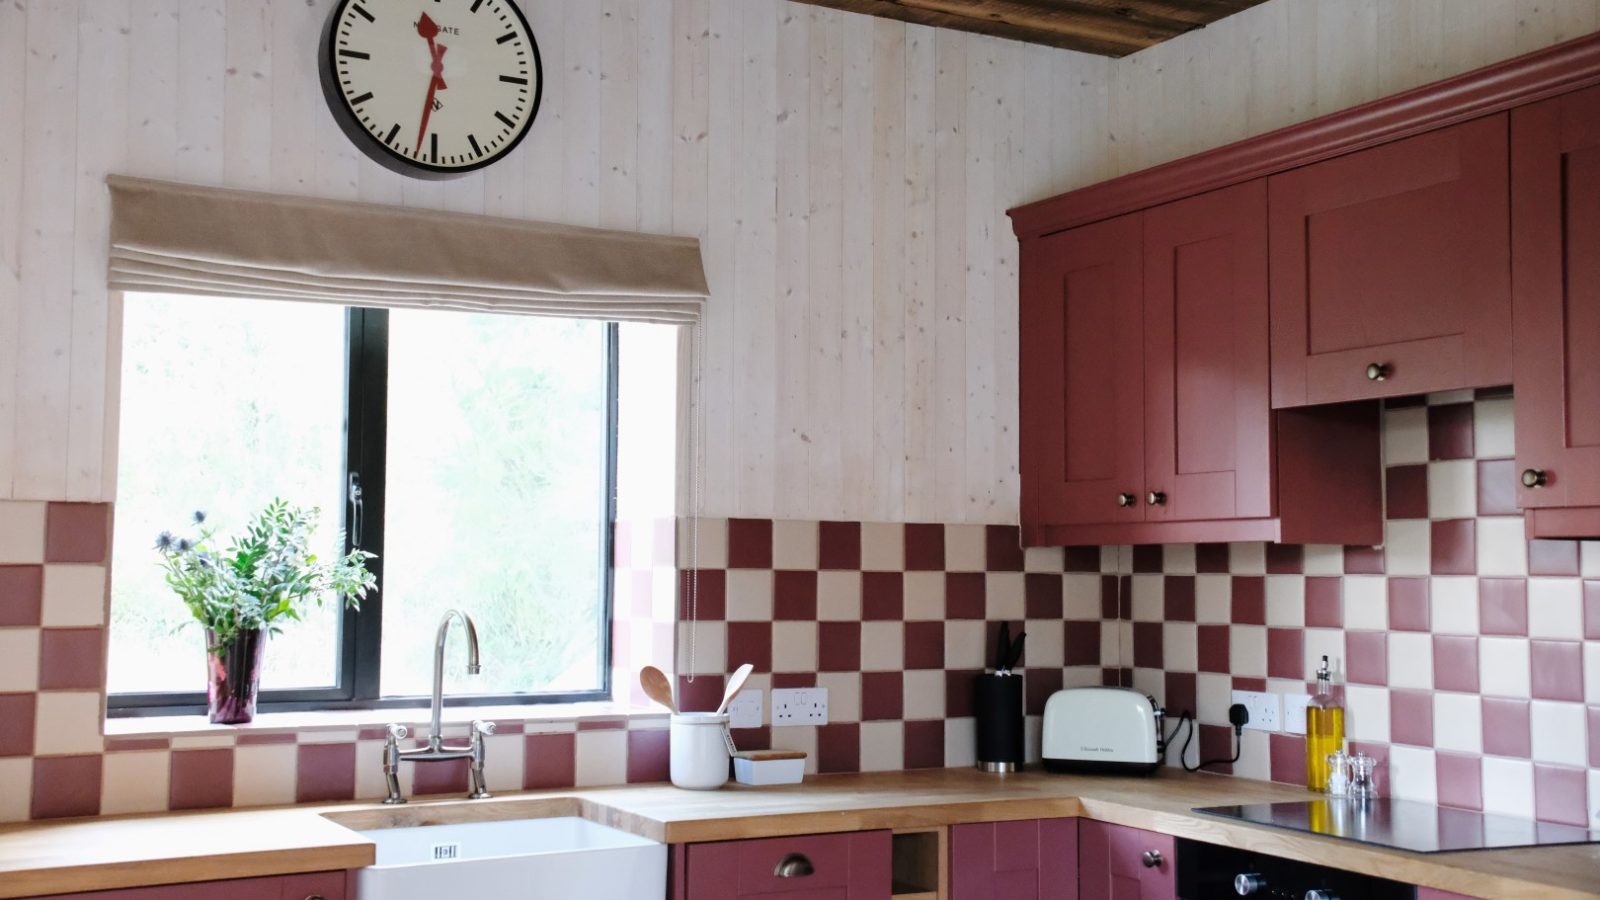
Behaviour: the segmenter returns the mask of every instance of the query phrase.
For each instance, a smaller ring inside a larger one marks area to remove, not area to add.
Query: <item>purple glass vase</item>
[[[208,702],[209,721],[214,724],[242,724],[252,722],[255,715],[266,636],[261,630],[240,631],[229,645],[218,646],[216,634],[207,630]]]

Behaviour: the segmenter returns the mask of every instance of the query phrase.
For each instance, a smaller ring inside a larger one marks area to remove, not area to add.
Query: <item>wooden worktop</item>
[[[1034,772],[996,777],[964,768],[814,777],[795,787],[732,786],[715,792],[682,791],[664,784],[507,795],[477,802],[448,798],[391,807],[368,803],[24,824],[0,829],[0,899],[155,884],[362,867],[373,862],[373,846],[348,829],[574,814],[655,840],[677,843],[1062,816],[1082,816],[1483,897],[1556,898],[1600,897],[1600,845],[1420,855],[1196,815],[1192,807],[1305,799],[1304,790],[1252,780],[1166,771],[1152,777],[1060,776]]]

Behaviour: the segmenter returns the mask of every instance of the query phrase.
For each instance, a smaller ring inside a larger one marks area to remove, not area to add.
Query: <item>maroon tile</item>
[[[1230,571],[1230,545],[1225,543],[1203,543],[1195,545],[1196,567],[1198,573],[1207,574],[1224,574]]]
[[[1258,576],[1236,576],[1231,579],[1232,594],[1231,615],[1231,623],[1265,625],[1265,578]]]
[[[547,734],[529,734],[525,736],[523,785],[525,789],[547,789],[571,787],[575,785],[575,733],[551,733]]]
[[[767,569],[772,567],[772,521],[768,519],[749,519],[731,518],[727,524],[727,556],[729,568]]]
[[[1234,676],[1232,679],[1232,689],[1246,691],[1265,692],[1267,689],[1267,682],[1265,678]]]
[[[627,750],[626,779],[629,784],[638,783],[664,782],[669,780],[669,731],[665,728],[644,730],[630,730],[627,734]]]
[[[860,662],[861,623],[857,622],[839,622],[825,621],[819,623],[819,671],[826,672],[860,671]]]
[[[1386,471],[1386,519],[1424,519],[1429,517],[1428,504],[1427,466],[1422,464],[1389,467]]]
[[[1122,601],[1124,594],[1119,587],[1120,577],[1112,575],[1103,575],[1100,580],[1101,618],[1105,620],[1116,620],[1129,617],[1123,613]]]
[[[1163,633],[1163,624],[1159,622],[1135,622],[1133,626],[1133,645],[1134,667],[1162,669],[1164,648]]]
[[[1584,610],[1584,636],[1586,640],[1600,640],[1600,581],[1586,580],[1583,584]]]
[[[907,721],[904,726],[903,747],[903,761],[905,769],[932,768],[941,768],[945,766],[944,745],[944,728],[945,724],[943,720],[927,720],[925,721]]]
[[[1164,560],[1164,551],[1162,545],[1145,544],[1132,546],[1132,570],[1137,573],[1159,573],[1163,570]]]
[[[822,521],[819,527],[819,568],[825,570],[858,570],[861,566],[860,522]]]
[[[1064,571],[1071,573],[1096,573],[1100,571],[1101,559],[1101,549],[1097,546],[1076,546],[1064,548]]]
[[[700,621],[720,621],[726,619],[726,572],[720,569],[682,570],[679,575],[679,619],[686,621],[690,619],[691,599],[695,601],[694,616]]]
[[[946,588],[946,598],[945,603],[947,619],[985,619],[986,576],[982,573],[952,573],[945,574]]]
[[[234,752],[230,748],[173,751],[170,756],[169,808],[175,810],[228,807],[232,805],[233,787]]]
[[[779,620],[796,620],[815,621],[817,617],[817,572],[808,570],[804,571],[780,570],[774,573],[774,619]]]
[[[856,723],[832,723],[817,727],[818,769],[819,773],[846,773],[859,771],[860,765],[860,726]]]
[[[1503,698],[1483,697],[1482,704],[1483,748],[1485,753],[1494,755],[1527,758],[1531,755],[1530,705],[1528,701]]]
[[[1391,578],[1387,580],[1388,598],[1388,622],[1390,630],[1403,631],[1429,631],[1431,618],[1429,580],[1425,578]]]
[[[1234,756],[1234,735],[1232,726],[1206,723],[1198,726],[1199,759],[1203,761],[1210,760],[1228,760]],[[1232,774],[1232,763],[1219,763],[1206,766],[1205,771],[1226,774]]]
[[[901,620],[904,615],[903,593],[904,589],[903,573],[898,572],[862,572],[862,619],[867,620]]]
[[[1531,658],[1531,696],[1536,699],[1574,701],[1581,702],[1584,698],[1582,643],[1577,641],[1557,641],[1535,640],[1530,642]]]
[[[1436,690],[1455,691],[1477,693],[1479,689],[1479,672],[1478,639],[1473,636],[1436,635],[1432,637],[1433,645],[1434,686]]]
[[[939,571],[945,569],[945,542],[944,528],[943,524],[909,523],[904,526],[904,563],[906,571]]]
[[[1477,512],[1479,516],[1514,515],[1519,513],[1517,502],[1517,489],[1519,481],[1519,473],[1514,460],[1510,459],[1478,460],[1476,477],[1477,487]]]
[[[1064,679],[1062,670],[1058,668],[1032,669],[1026,673],[1024,685],[1025,698],[1025,711],[1027,715],[1042,715],[1046,703],[1051,695],[1063,688]]]
[[[36,819],[94,816],[99,814],[102,783],[102,756],[98,754],[70,756],[42,757],[33,759],[32,773],[33,781],[29,817]]]
[[[1064,665],[1071,666],[1087,665],[1096,666],[1101,664],[1101,621],[1068,620],[1064,624]]]
[[[1060,619],[1063,615],[1063,576],[1050,573],[1027,573],[1025,577],[1025,616],[1029,619]]]
[[[692,682],[687,675],[677,676],[677,689],[676,700],[679,709],[685,711],[712,711],[720,704],[725,684],[723,675],[696,675]]]
[[[1455,519],[1430,522],[1431,542],[1430,549],[1431,573],[1438,575],[1470,575],[1476,572],[1475,519]]]
[[[1384,553],[1382,547],[1362,546],[1345,546],[1344,551],[1344,573],[1349,574],[1385,574],[1385,564]]]
[[[980,670],[947,670],[945,680],[946,718],[956,718],[973,716],[974,679],[977,675],[982,674]]]
[[[104,685],[104,650],[103,629],[96,628],[48,628],[40,631],[40,666],[38,680],[40,689],[65,689],[98,690]]]
[[[1278,733],[1271,733],[1270,738],[1270,776],[1272,781],[1281,783],[1302,785],[1306,784],[1306,752],[1304,736]]]
[[[770,725],[757,728],[741,729],[734,729],[731,733],[737,748],[742,751],[755,751],[772,749]]]
[[[108,560],[110,525],[110,504],[101,503],[50,502],[47,507],[45,562],[84,563],[102,563]]]
[[[1410,690],[1391,690],[1389,694],[1390,702],[1390,730],[1392,742],[1425,747],[1433,747],[1433,695],[1430,691]]]
[[[754,667],[755,672],[772,672],[772,626],[770,622],[728,622],[727,627],[727,658],[730,668],[747,662]]]
[[[1325,627],[1338,628],[1343,626],[1342,617],[1342,578],[1329,576],[1327,577],[1310,577],[1306,579],[1305,623],[1307,627]]]
[[[1427,399],[1425,395],[1411,395],[1386,398],[1382,401],[1384,409],[1396,409],[1421,407],[1427,405]]]
[[[1592,768],[1600,768],[1600,706],[1591,706],[1586,708],[1588,740],[1588,765]]]
[[[1577,576],[1581,574],[1580,563],[1580,542],[1572,540],[1547,540],[1535,539],[1528,542],[1528,560],[1529,574],[1539,576]]]
[[[1299,628],[1269,628],[1267,632],[1268,645],[1267,670],[1269,677],[1302,680],[1307,676],[1304,670],[1304,630]]]
[[[866,672],[861,674],[861,717],[863,721],[896,720],[903,718],[903,685],[904,677],[901,672]]]
[[[986,567],[988,571],[1000,571],[1015,572],[1022,571],[1024,567],[1024,554],[1021,543],[1020,529],[1016,526],[988,525],[985,532],[986,542]]]
[[[1526,580],[1485,578],[1478,580],[1480,633],[1487,635],[1526,635],[1528,631],[1528,618]]]
[[[40,624],[42,603],[42,577],[43,567],[38,565],[0,565],[0,626],[36,626]]]
[[[1473,810],[1482,810],[1482,790],[1481,757],[1441,751],[1436,753],[1436,768],[1437,798],[1440,805]]]
[[[36,693],[16,693],[12,694],[0,694],[0,757],[24,757],[33,755],[36,713]]]
[[[1474,457],[1474,407],[1471,402],[1430,406],[1428,410],[1429,460],[1467,459]]]
[[[1302,545],[1269,543],[1266,547],[1265,555],[1266,571],[1270,574],[1299,574],[1303,572],[1304,562],[1304,549]]]
[[[1175,721],[1180,713],[1189,712],[1192,716],[1197,710],[1197,678],[1196,673],[1166,672],[1164,680],[1165,694],[1163,704],[1169,712],[1169,721]]]
[[[1389,744],[1366,741],[1350,741],[1348,750],[1352,753],[1365,753],[1374,758],[1374,783],[1377,796],[1382,797],[1389,796],[1389,779],[1390,775],[1389,758]]]
[[[1539,821],[1554,822],[1577,826],[1588,826],[1588,797],[1586,773],[1583,769],[1560,766],[1536,764],[1534,768],[1535,816]]]
[[[1387,632],[1350,631],[1345,634],[1346,652],[1347,680],[1352,683],[1387,685]]]
[[[413,793],[418,796],[433,795],[459,795],[468,791],[469,760],[463,759],[432,763],[415,767],[413,779]]]
[[[1164,620],[1172,622],[1194,622],[1196,617],[1196,582],[1194,576],[1180,575],[1172,575],[1164,578]]]
[[[300,803],[354,800],[356,772],[356,745],[352,743],[333,743],[329,744],[302,744],[297,747],[296,776],[296,802]]]
[[[906,669],[942,669],[944,665],[944,637],[945,623],[941,621],[916,621],[906,623],[904,634],[904,664]]]
[[[779,672],[772,675],[772,687],[779,689],[806,688],[815,687],[817,683],[817,673],[809,672]]]
[[[1104,686],[1111,686],[1130,687],[1132,683],[1132,667],[1107,667],[1102,669],[1102,682]]]
[[[1230,673],[1230,625],[1202,624],[1197,627],[1198,659],[1198,670],[1202,672],[1217,673]]]

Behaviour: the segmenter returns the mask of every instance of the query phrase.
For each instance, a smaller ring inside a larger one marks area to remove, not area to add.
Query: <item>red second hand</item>
[[[425,12],[417,22],[418,35],[427,40],[431,57],[431,78],[420,121],[415,153],[419,155],[425,137],[435,98],[436,92],[448,88],[442,76],[443,70],[442,58],[448,47],[443,45],[437,45],[435,41],[439,28]]]

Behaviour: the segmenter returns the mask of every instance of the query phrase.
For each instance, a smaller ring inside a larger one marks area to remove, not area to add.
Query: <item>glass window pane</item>
[[[275,497],[323,510],[315,544],[337,553],[343,491],[345,311],[339,307],[271,301],[136,294],[127,296],[124,319],[122,391],[113,555],[109,685],[112,692],[203,691],[206,683],[202,633],[163,580],[153,540],[161,530],[192,536],[191,512],[202,508],[221,539],[239,533],[253,514]],[[335,685],[340,620],[332,603],[270,641],[263,674],[264,690]]]
[[[601,322],[398,309],[391,313],[390,325],[381,687],[386,696],[429,693],[434,635],[441,613],[452,607],[468,612],[477,624],[483,663],[480,676],[464,675],[462,643],[453,638],[447,659],[447,691],[468,694],[597,690],[602,684],[601,631],[606,573],[601,559],[605,473],[606,379]]]

